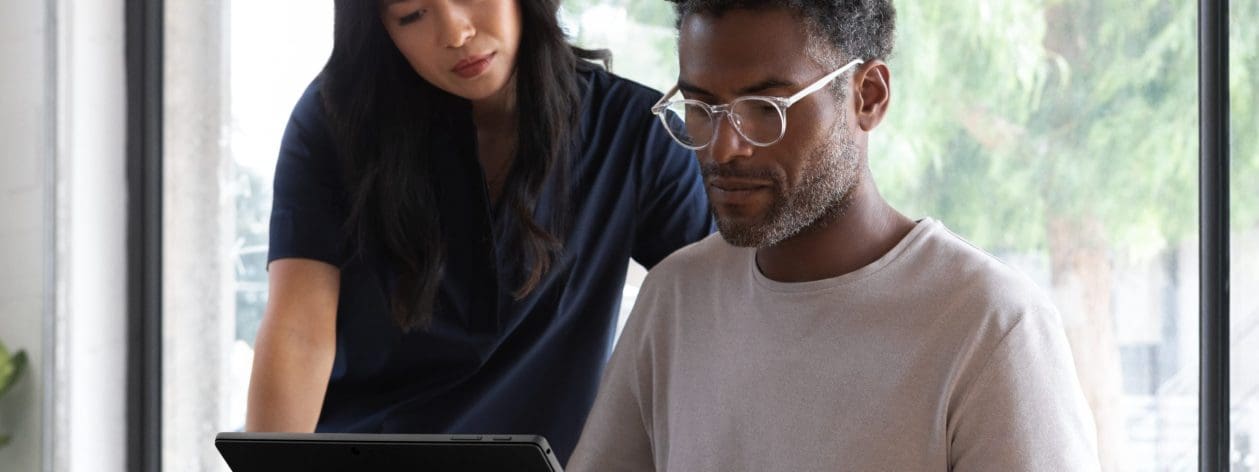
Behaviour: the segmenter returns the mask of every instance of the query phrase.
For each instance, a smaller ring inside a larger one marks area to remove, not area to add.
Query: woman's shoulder
[[[305,166],[315,166],[325,172],[336,172],[335,159],[335,148],[331,131],[325,110],[320,87],[322,81],[317,77],[310,82],[294,105],[281,138],[277,172],[291,168],[287,165],[300,162]]]
[[[322,123],[325,119],[325,110],[322,95],[322,76],[316,76],[307,86],[298,99],[294,106],[290,117],[290,121],[300,121],[314,123]]]
[[[287,123],[281,144],[282,150],[292,150],[296,148],[307,148],[316,153],[330,153],[333,148],[330,123],[326,111],[321,87],[323,82],[320,76],[316,76],[307,86],[297,100],[293,107]],[[322,156],[328,159],[332,156]]]
[[[577,68],[577,72],[585,90],[584,96],[587,107],[592,107],[599,110],[614,111],[632,110],[637,109],[644,113],[650,113],[650,107],[658,101],[662,95],[659,91],[630,79],[617,75],[593,63],[584,63]]]

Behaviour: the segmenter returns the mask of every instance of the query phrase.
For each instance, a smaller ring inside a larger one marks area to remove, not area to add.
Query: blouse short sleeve
[[[642,154],[637,160],[640,164],[639,218],[633,251],[633,258],[649,269],[675,250],[702,239],[716,230],[709,210],[707,196],[695,154],[673,140],[655,115],[648,115],[650,119],[645,128]],[[676,116],[669,114],[668,119],[679,120]]]
[[[346,198],[341,173],[330,130],[327,125],[319,91],[319,81],[315,80],[306,90],[294,108],[283,135],[275,172],[270,227],[268,263],[279,259],[294,258],[311,259],[341,267],[345,258],[342,241]]]

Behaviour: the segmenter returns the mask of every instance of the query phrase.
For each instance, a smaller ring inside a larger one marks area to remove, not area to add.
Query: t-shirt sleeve
[[[586,420],[580,439],[565,469],[569,472],[643,472],[655,470],[653,443],[650,432],[653,427],[653,391],[651,355],[646,350],[646,324],[654,313],[641,313],[648,304],[642,303],[636,305],[616,346],[603,375],[594,405]],[[650,298],[653,292],[648,282],[639,298]]]
[[[340,267],[344,258],[341,243],[345,195],[330,131],[326,122],[317,82],[310,85],[296,105],[283,134],[274,178],[273,197],[270,225],[268,262],[288,258],[314,259]]]
[[[694,153],[675,142],[654,115],[649,115],[642,154],[638,160],[641,186],[638,191],[638,216],[632,258],[649,269],[676,250],[704,238],[716,229],[708,208],[707,197]]]
[[[1076,374],[1072,357],[1059,316],[1051,307],[1039,312],[1025,313],[1011,328],[984,363],[950,415],[950,470],[957,472],[1006,471],[1100,471],[1094,423]]]

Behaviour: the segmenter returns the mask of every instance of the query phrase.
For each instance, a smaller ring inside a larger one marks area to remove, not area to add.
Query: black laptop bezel
[[[267,454],[270,445],[289,445],[324,446],[331,448],[349,448],[357,454],[356,446],[376,448],[394,446],[409,448],[424,448],[429,447],[446,448],[445,453],[450,454],[449,448],[470,446],[487,447],[505,446],[518,448],[525,447],[536,449],[536,463],[531,465],[536,467],[543,465],[551,472],[563,472],[562,466],[544,437],[536,435],[506,434],[371,434],[349,433],[268,433],[222,432],[216,436],[215,445],[222,458],[234,472],[253,472],[253,465],[243,463],[238,455],[231,453],[242,448],[252,449],[254,454]],[[510,470],[520,464],[502,464],[492,470]],[[354,459],[349,455],[344,467],[352,467]],[[413,472],[414,465],[404,469]],[[272,470],[259,465],[260,470]],[[465,472],[483,472],[480,470],[468,470]],[[228,457],[235,456],[235,462]]]

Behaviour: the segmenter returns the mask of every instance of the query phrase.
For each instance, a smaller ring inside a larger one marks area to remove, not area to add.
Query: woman
[[[568,45],[557,22],[558,0],[336,0],[334,49],[327,66],[296,105],[283,139],[276,174],[269,260],[270,298],[257,340],[247,419],[250,431],[319,431],[399,433],[524,433],[545,435],[563,462],[571,451],[590,406],[613,337],[628,258],[650,267],[674,250],[709,234],[713,230],[696,162],[653,119],[650,108],[660,94],[606,72],[577,57],[580,51]]]

